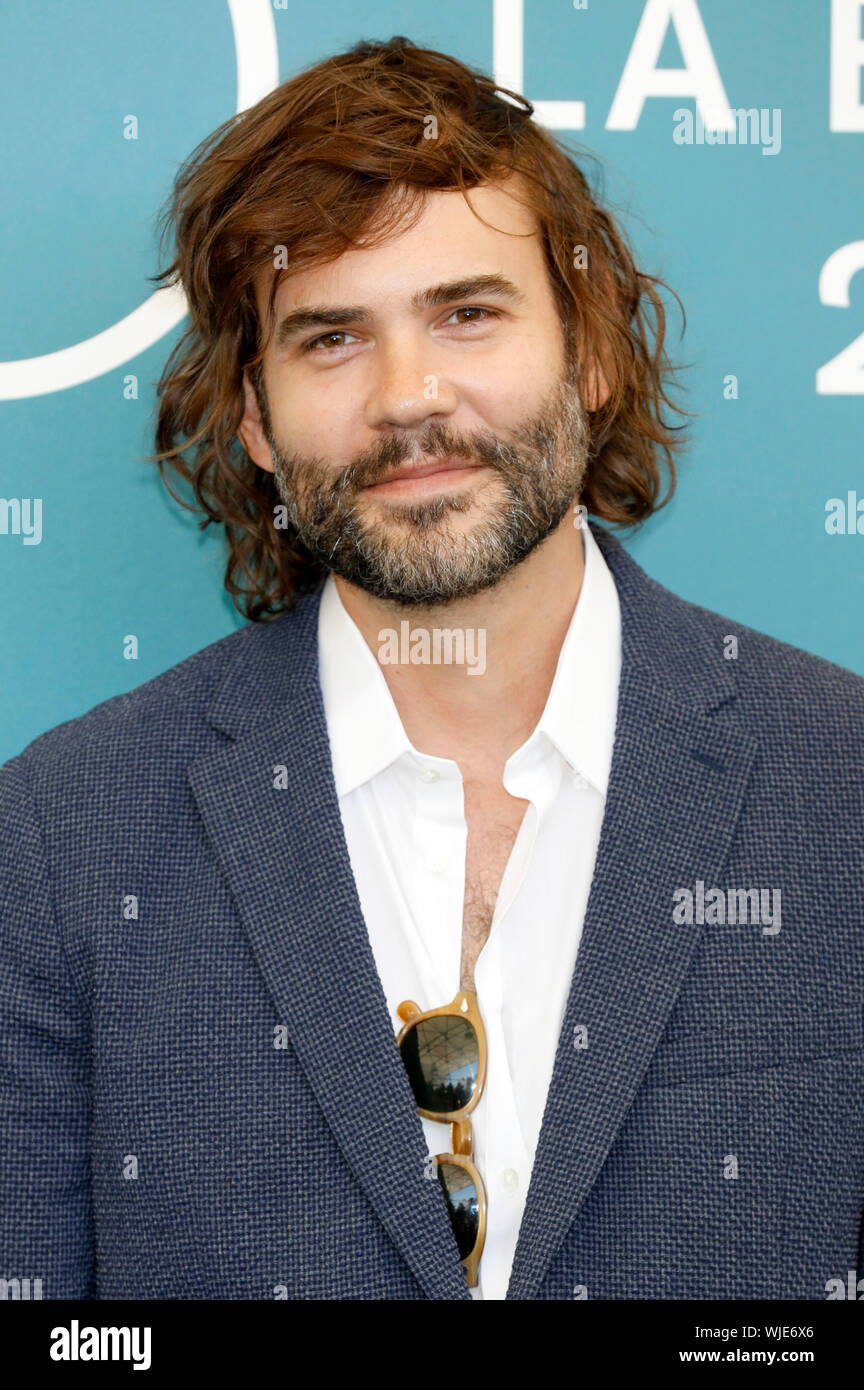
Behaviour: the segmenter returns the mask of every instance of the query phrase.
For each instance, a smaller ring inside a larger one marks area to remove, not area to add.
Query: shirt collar
[[[545,734],[572,768],[605,795],[610,772],[616,720],[621,661],[621,627],[620,608],[616,584],[589,526],[583,528],[585,567],[582,586],[560,653],[546,706],[528,745],[540,734]]]
[[[589,526],[581,529],[585,563],[582,587],[559,654],[556,671],[543,713],[530,738],[508,759],[508,766],[531,756],[545,738],[557,749],[570,766],[605,795],[611,766],[621,660],[621,622],[616,584]],[[409,742],[379,662],[342,604],[332,573],[323,586],[318,619],[319,671],[337,795],[344,796],[406,754],[420,766],[446,767],[447,761],[422,754]]]

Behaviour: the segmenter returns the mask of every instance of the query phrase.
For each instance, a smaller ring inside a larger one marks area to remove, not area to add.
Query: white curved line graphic
[[[109,328],[70,347],[36,357],[0,362],[0,400],[23,399],[67,389],[102,375],[142,353],[180,323],[189,308],[180,285],[157,289],[144,303]],[[274,18],[269,0],[228,0],[236,53],[237,83],[236,109],[238,114],[261,99],[277,85],[279,77],[278,51]]]

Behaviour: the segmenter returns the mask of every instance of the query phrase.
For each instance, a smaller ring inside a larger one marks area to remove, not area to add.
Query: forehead
[[[467,191],[436,191],[426,194],[410,225],[374,245],[355,247],[326,263],[283,275],[275,295],[275,316],[302,305],[365,305],[383,308],[409,300],[418,288],[474,275],[503,273],[527,292],[544,285],[548,288],[544,255],[536,216],[529,206],[520,180],[512,179],[505,184],[487,184]],[[256,282],[256,298],[262,322],[266,320],[267,296],[272,276]]]

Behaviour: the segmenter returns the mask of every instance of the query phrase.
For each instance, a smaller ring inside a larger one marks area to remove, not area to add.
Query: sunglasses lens
[[[468,1104],[476,1089],[479,1071],[479,1047],[475,1029],[466,1019],[445,1015],[421,1020],[409,1030],[400,1045],[400,1052],[419,1107],[430,1112],[447,1114]]]
[[[479,1200],[475,1185],[469,1173],[461,1166],[440,1160],[437,1171],[439,1179],[447,1200],[451,1223],[457,1242],[460,1259],[466,1259],[476,1244],[479,1222]]]

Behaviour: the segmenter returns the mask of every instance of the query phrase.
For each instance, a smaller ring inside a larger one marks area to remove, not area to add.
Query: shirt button
[[[586,788],[588,784],[585,778],[579,773],[575,771],[573,778],[573,785],[580,789]]]
[[[419,774],[422,781],[429,783],[437,781],[439,773],[431,768],[424,768]]]
[[[517,1171],[511,1168],[507,1168],[501,1172],[500,1179],[502,1186],[508,1191],[513,1192],[518,1188],[519,1182],[519,1176]]]
[[[429,872],[436,874],[440,873],[445,866],[445,860],[435,857],[437,858],[431,858],[426,861],[426,866]]]

